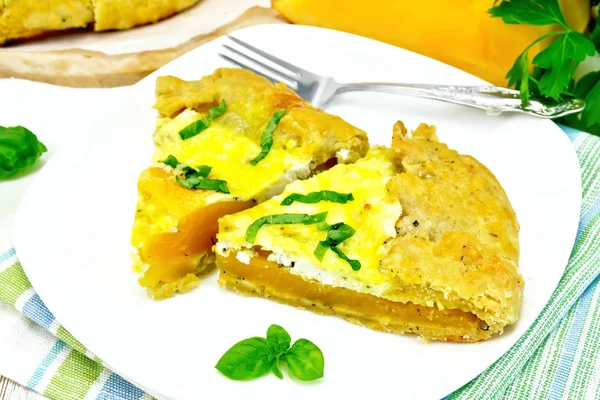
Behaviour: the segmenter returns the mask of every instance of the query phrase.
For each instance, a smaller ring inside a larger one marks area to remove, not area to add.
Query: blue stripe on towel
[[[552,384],[550,393],[548,399],[561,399],[566,383],[571,372],[571,367],[574,360],[584,324],[589,310],[592,298],[594,285],[592,283],[585,291],[577,303],[573,323],[566,338],[565,343],[559,362],[555,377]]]
[[[56,358],[61,351],[67,346],[62,340],[58,339],[53,347],[42,362],[38,367],[28,382],[27,387],[34,390],[39,383],[48,368]]]
[[[14,256],[16,255],[15,249],[13,248],[10,249],[1,255],[0,256],[0,263],[2,263]]]
[[[47,330],[55,319],[54,315],[51,313],[42,301],[38,294],[34,294],[24,305],[22,310],[23,314],[36,323]]]
[[[122,400],[138,400],[143,396],[144,392],[118,375],[113,373],[110,376],[105,383],[101,391],[97,397],[97,400],[113,400],[117,399]]]

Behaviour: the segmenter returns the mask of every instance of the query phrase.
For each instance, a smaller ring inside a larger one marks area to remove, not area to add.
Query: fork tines
[[[298,84],[297,80],[301,78],[303,74],[307,74],[307,72],[293,65],[270,54],[232,36],[227,36],[230,40],[236,44],[239,50],[227,44],[223,44],[223,48],[229,53],[220,52],[219,56],[238,67],[250,70],[274,82],[283,82],[289,87],[293,89],[297,88]]]

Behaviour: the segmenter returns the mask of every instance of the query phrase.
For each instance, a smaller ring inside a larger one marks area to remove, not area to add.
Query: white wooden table
[[[47,400],[46,397],[28,389],[7,378],[0,376],[0,400]]]

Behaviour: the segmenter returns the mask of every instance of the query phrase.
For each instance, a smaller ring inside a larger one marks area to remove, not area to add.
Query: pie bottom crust
[[[361,293],[348,289],[326,285],[312,280],[305,280],[301,277],[293,274],[262,257],[252,259],[250,265],[242,264],[233,256],[226,257],[217,255],[217,265],[220,270],[219,283],[224,287],[244,295],[263,297],[320,314],[329,315],[336,315],[358,325],[381,331],[397,333],[414,333],[425,339],[458,342],[475,342],[485,340],[491,337],[493,333],[487,324],[472,313],[456,310],[440,310],[436,307],[430,307],[408,303],[395,302],[369,294]]]

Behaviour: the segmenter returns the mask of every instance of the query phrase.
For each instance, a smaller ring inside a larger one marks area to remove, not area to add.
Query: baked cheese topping
[[[217,252],[223,255],[233,251],[242,263],[254,256],[252,244],[246,241],[247,228],[256,220],[266,215],[289,213],[300,213],[312,215],[327,212],[326,222],[331,225],[342,221],[356,230],[355,234],[337,246],[348,258],[358,260],[362,267],[357,271],[353,271],[349,264],[329,249],[321,261],[313,253],[319,242],[325,239],[328,233],[318,229],[317,224],[264,225],[258,232],[254,245],[270,252],[269,259],[287,267],[290,273],[301,275],[304,279],[316,279],[325,284],[344,287],[367,293],[380,294],[387,288],[387,278],[379,270],[379,262],[387,253],[389,244],[396,234],[395,225],[402,213],[402,208],[396,195],[390,194],[386,188],[387,181],[397,172],[393,158],[394,151],[382,148],[372,148],[365,158],[349,165],[338,165],[310,179],[291,183],[282,194],[253,208],[236,214],[223,217],[220,221],[220,230],[218,236]],[[344,204],[326,201],[310,204],[295,202],[288,206],[281,205],[282,200],[292,193],[304,194],[325,190],[351,194],[355,199]]]
[[[241,200],[260,199],[267,197],[271,187],[278,186],[280,191],[282,186],[296,179],[306,178],[310,172],[309,166],[312,154],[303,154],[302,149],[292,147],[285,151],[280,148],[273,148],[263,160],[254,166],[250,163],[261,151],[260,143],[229,124],[225,124],[218,119],[212,121],[209,127],[193,137],[182,141],[178,134],[183,128],[205,116],[193,110],[187,109],[173,119],[166,118],[160,121],[154,137],[157,148],[153,158],[154,163],[164,160],[170,155],[174,155],[181,163],[191,166],[206,165],[212,167],[209,178],[225,180],[232,196]]]

